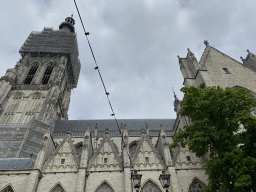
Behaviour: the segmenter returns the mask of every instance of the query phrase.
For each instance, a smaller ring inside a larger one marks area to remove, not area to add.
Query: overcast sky
[[[92,34],[89,38],[105,84],[110,95],[110,99],[116,115],[117,119],[156,118],[177,118],[173,108],[173,98],[172,86],[180,99],[184,96],[179,90],[183,85],[183,78],[179,68],[177,56],[186,57],[188,47],[193,52],[199,61],[205,47],[203,41],[208,40],[210,45],[239,61],[241,56],[246,57],[246,48],[256,54],[256,41],[256,0],[249,0],[160,0],[76,0],[86,29]],[[78,40],[79,52],[79,57],[82,65],[77,88],[72,91],[69,113],[69,120],[94,119],[112,119],[109,105],[97,71],[93,70],[95,65],[83,32],[82,27],[73,0],[2,0],[0,4],[1,27],[0,34],[1,41],[0,48],[1,66],[0,77],[5,74],[6,69],[13,68],[20,57],[18,51],[31,31],[41,31],[45,27],[52,27],[57,31],[59,24],[74,12],[75,26]]]

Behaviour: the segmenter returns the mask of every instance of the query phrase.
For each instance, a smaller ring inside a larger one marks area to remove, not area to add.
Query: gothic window
[[[3,191],[0,192],[14,192],[14,191],[11,186],[6,187]]]
[[[65,164],[65,159],[61,159],[61,164]]]
[[[129,151],[132,158],[134,154],[137,147],[137,142],[132,144],[131,144],[129,148]]]
[[[82,147],[82,143],[80,143],[76,145],[75,148],[75,149],[79,162],[81,161]]]
[[[100,186],[99,187],[96,191],[97,192],[114,192],[114,190],[106,183],[104,183]]]
[[[47,84],[48,82],[53,69],[53,67],[54,66],[50,65],[46,68],[42,81],[42,84]]]
[[[229,70],[227,68],[223,68],[224,72],[227,74],[231,74]]]
[[[203,192],[203,190],[204,190],[206,186],[201,182],[197,179],[195,179],[190,186],[189,191],[190,192]]]
[[[143,187],[141,191],[142,192],[161,192],[161,191],[153,182],[149,181],[143,186]]]
[[[34,65],[30,68],[30,69],[24,82],[24,84],[30,84],[38,68],[38,65],[36,64]]]
[[[53,188],[50,192],[65,192],[65,191],[59,183],[58,185]]]

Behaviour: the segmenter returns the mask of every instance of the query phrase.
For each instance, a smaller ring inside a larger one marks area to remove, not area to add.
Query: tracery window
[[[97,192],[114,192],[114,190],[110,187],[112,186],[110,186],[106,183],[104,183],[100,186],[99,187],[96,191]]]
[[[149,181],[143,186],[143,187],[141,191],[144,192],[161,192],[161,191],[153,182]]]
[[[203,190],[204,190],[206,186],[200,181],[197,179],[195,179],[190,186],[189,191],[190,192],[203,192]]]
[[[137,143],[133,143],[131,146],[130,144],[129,151],[132,158],[134,154],[137,147]]]
[[[30,69],[24,82],[24,84],[30,84],[38,68],[38,65],[36,64],[34,65],[30,68]]]
[[[80,143],[76,145],[75,148],[75,149],[79,162],[81,161],[82,147],[82,143]]]
[[[59,183],[58,185],[54,187],[51,191],[52,192],[65,192],[65,191]]]
[[[11,186],[9,186],[5,188],[2,192],[14,192],[14,191]]]
[[[48,82],[53,69],[53,65],[49,65],[46,69],[42,80],[42,84],[47,84]]]

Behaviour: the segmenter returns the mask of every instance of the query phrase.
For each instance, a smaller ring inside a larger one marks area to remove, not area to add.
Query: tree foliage
[[[170,145],[170,149],[174,148],[180,144],[184,147],[188,144],[188,148],[198,156],[209,154],[211,160],[206,160],[204,167],[208,176],[209,183],[205,191],[209,192],[218,190],[223,191],[256,191],[256,171],[255,167],[256,163],[256,117],[252,116],[252,109],[256,107],[256,102],[247,89],[233,89],[229,87],[224,89],[220,87],[210,87],[206,88],[204,83],[197,88],[193,86],[189,87],[184,87],[180,90],[185,93],[183,101],[181,101],[182,106],[181,111],[181,116],[188,116],[193,123],[184,127],[184,131],[175,133],[173,140],[173,144]]]

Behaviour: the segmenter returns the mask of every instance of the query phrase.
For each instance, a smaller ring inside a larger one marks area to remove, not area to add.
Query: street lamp
[[[166,174],[165,171],[162,171],[162,173],[159,177],[159,179],[163,188],[166,189],[166,192],[169,192],[168,187],[169,189],[170,183],[170,177],[171,175],[170,174]]]
[[[140,188],[141,180],[142,175],[137,173],[137,172],[135,169],[134,172],[131,173],[131,178],[133,187],[136,191],[137,192],[138,192]]]

